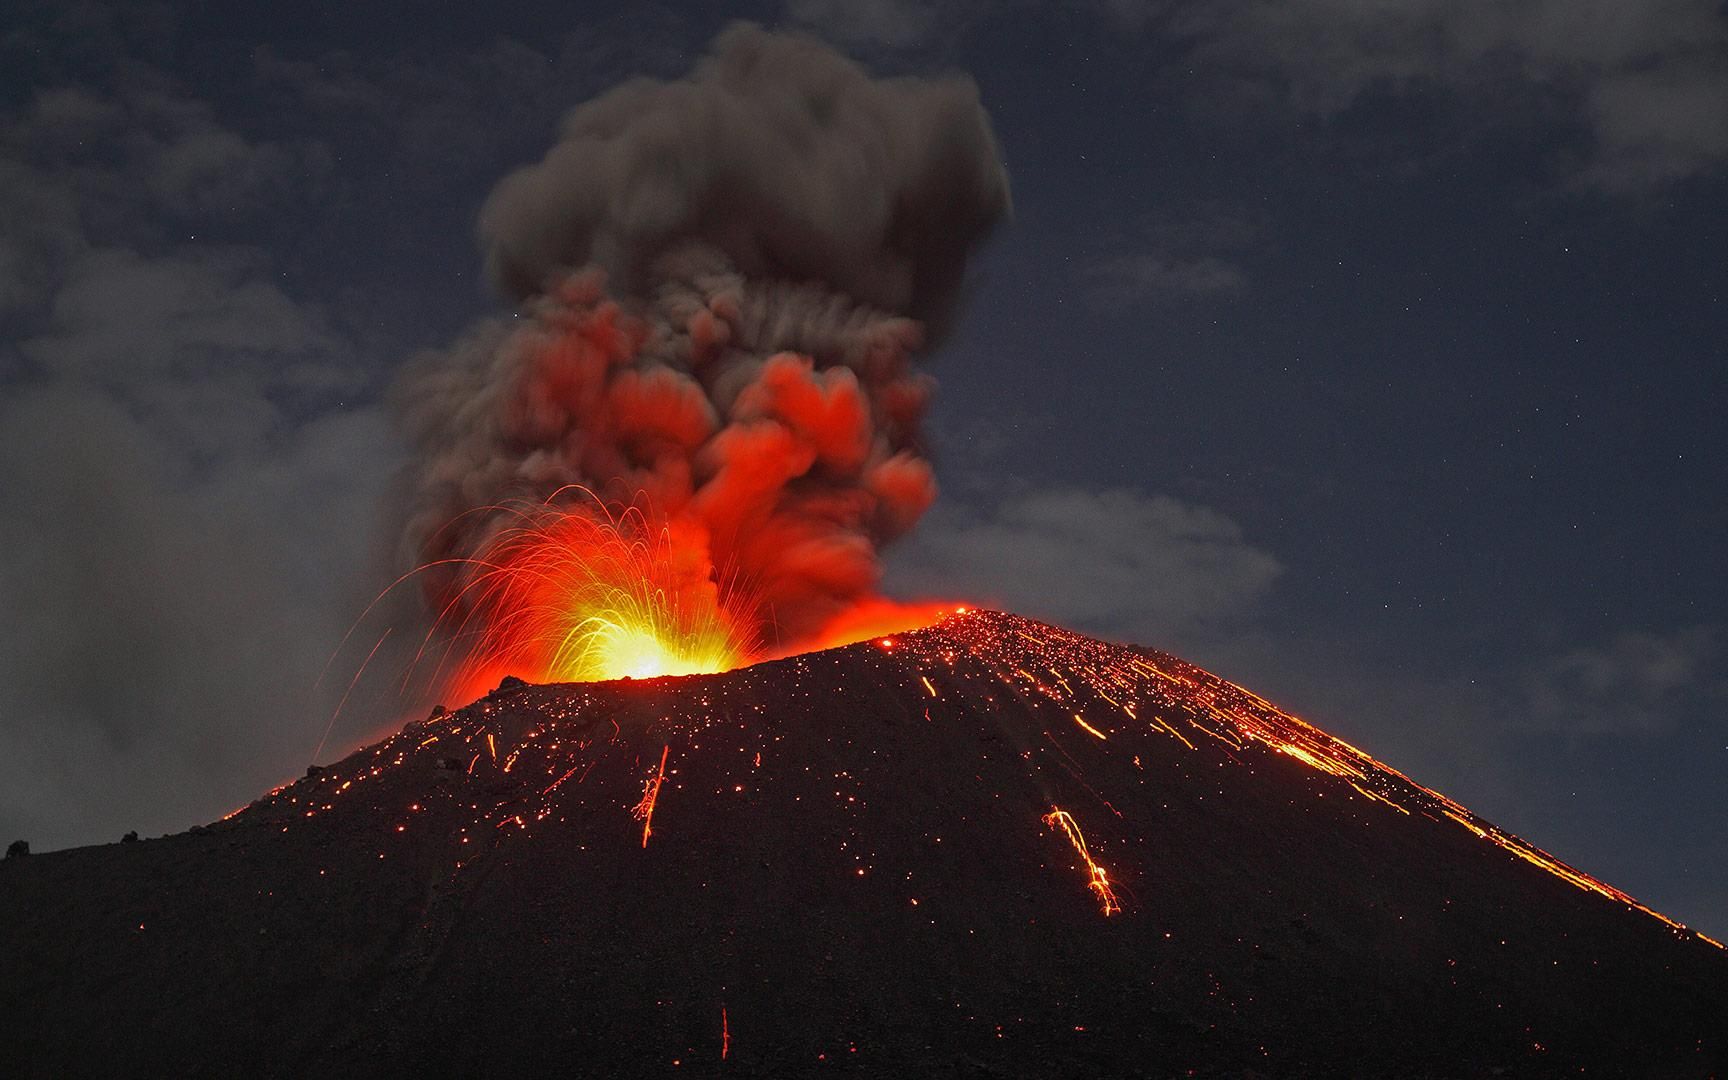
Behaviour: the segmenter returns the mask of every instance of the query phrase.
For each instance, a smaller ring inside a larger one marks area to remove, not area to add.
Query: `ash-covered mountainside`
[[[1168,655],[1111,645],[1009,615],[972,611],[917,632],[713,676],[501,689],[468,707],[409,727],[204,829],[157,840],[10,859],[0,869],[0,1074],[11,1076],[812,1074],[824,1070],[892,1076],[1552,1075],[1707,1076],[1728,1068],[1728,953],[1246,692]]]

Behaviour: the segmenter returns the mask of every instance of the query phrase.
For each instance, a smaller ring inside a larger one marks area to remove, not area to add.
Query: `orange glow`
[[[904,603],[883,598],[873,598],[854,605],[833,618],[808,642],[801,644],[796,651],[800,652],[837,647],[877,638],[884,649],[895,645],[893,635],[930,626],[952,615],[963,613],[968,609],[953,602],[922,602]]]
[[[533,682],[587,681],[721,672],[751,660],[750,632],[732,613],[711,578],[701,535],[632,505],[616,515],[583,490],[589,501],[575,506],[546,503],[513,512],[514,523],[494,537],[469,565],[477,574],[458,600],[465,613],[445,610],[441,622],[468,648],[455,682],[459,695],[477,698],[508,673]]]
[[[1088,871],[1088,887],[1099,899],[1103,914],[1107,917],[1120,911],[1121,907],[1109,883],[1105,870],[1092,859],[1078,824],[1068,812],[1053,806],[1051,811],[1041,819],[1046,826],[1063,831],[1075,851],[1083,861]]]
[[[646,848],[651,832],[652,818],[664,777],[669,750],[669,746],[664,746],[657,773],[645,782],[643,798],[632,811],[633,817],[643,822],[642,847]]]
[[[641,494],[621,511],[586,488],[567,487],[536,504],[487,507],[475,512],[506,522],[471,557],[442,560],[421,566],[414,574],[461,572],[467,582],[435,612],[435,630],[421,647],[421,658],[441,648],[456,659],[448,672],[440,660],[435,678],[446,698],[477,700],[510,675],[531,683],[577,682],[719,673],[761,661],[874,639],[892,649],[899,633],[923,628],[971,609],[951,602],[901,602],[870,596],[845,606],[815,633],[788,639],[775,651],[762,648],[771,609],[754,587],[723,574],[712,561],[709,526],[687,514],[658,514]]]
[[[1085,721],[1077,712],[1074,716],[1076,723],[1087,732],[1100,740],[1106,740],[1106,735],[1101,731]]]

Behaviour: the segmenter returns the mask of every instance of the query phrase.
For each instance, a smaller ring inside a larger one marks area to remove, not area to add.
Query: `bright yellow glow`
[[[1101,740],[1106,740],[1106,735],[1100,730],[1088,723],[1077,713],[1073,715],[1077,724],[1093,736]]]
[[[737,653],[730,636],[718,623],[670,633],[650,617],[631,622],[606,615],[583,618],[570,628],[549,665],[549,677],[556,681],[586,681],[713,673],[728,670],[737,663]]]
[[[501,532],[474,563],[477,573],[464,598],[474,609],[462,618],[474,632],[457,685],[469,698],[483,693],[503,675],[513,674],[533,682],[575,682],[724,672],[750,660],[749,638],[705,570],[699,541],[673,521],[654,519],[635,505],[616,515],[595,500],[570,506],[548,505],[515,510],[517,524]]]
[[[1104,868],[1094,861],[1089,852],[1083,835],[1078,824],[1069,812],[1053,806],[1051,812],[1042,816],[1042,822],[1048,827],[1061,830],[1086,866],[1088,875],[1088,887],[1099,900],[1103,915],[1107,917],[1119,912],[1121,908]]]

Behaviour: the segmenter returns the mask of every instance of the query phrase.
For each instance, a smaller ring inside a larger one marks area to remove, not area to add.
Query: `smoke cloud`
[[[948,326],[969,256],[1009,209],[1008,184],[987,117],[969,78],[877,78],[815,40],[739,24],[722,33],[689,76],[679,81],[633,80],[571,111],[546,158],[503,179],[487,199],[478,228],[491,279],[520,305],[513,317],[481,325],[450,349],[418,359],[398,390],[415,456],[405,540],[412,560],[438,567],[425,576],[435,612],[460,611],[474,561],[511,518],[485,508],[547,497],[576,484],[615,504],[644,501],[677,539],[678,572],[693,592],[732,585],[772,644],[795,643],[876,590],[879,548],[912,528],[937,491],[919,427],[934,385],[915,363]]]

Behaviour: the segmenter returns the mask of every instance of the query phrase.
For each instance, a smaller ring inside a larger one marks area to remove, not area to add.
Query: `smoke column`
[[[415,454],[405,539],[439,619],[474,619],[475,581],[518,516],[503,507],[552,498],[570,514],[605,514],[589,491],[610,506],[641,506],[665,553],[655,585],[687,606],[720,607],[768,648],[808,640],[839,615],[876,597],[879,548],[912,528],[937,494],[920,427],[934,383],[914,363],[942,334],[954,311],[968,256],[1009,209],[1008,182],[974,84],[967,77],[877,79],[818,41],[741,24],[727,29],[681,81],[633,80],[571,111],[546,158],[504,178],[481,211],[478,231],[491,280],[518,304],[515,316],[480,325],[450,349],[417,360],[397,390]]]

